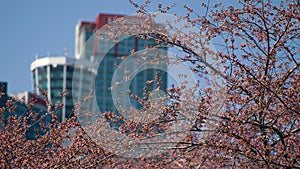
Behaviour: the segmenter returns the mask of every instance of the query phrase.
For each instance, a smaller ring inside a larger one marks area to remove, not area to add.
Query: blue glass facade
[[[154,46],[158,46],[158,49],[164,50],[167,56],[167,48],[158,45],[156,41],[152,39],[143,39],[138,37],[132,36],[128,37],[117,43],[113,46],[110,45],[115,43],[113,41],[107,34],[102,34],[103,39],[100,39],[95,36],[91,36],[91,34],[101,27],[103,23],[108,23],[110,17],[114,17],[114,15],[101,14],[97,17],[95,22],[82,22],[77,25],[77,32],[76,41],[78,46],[76,50],[78,53],[77,58],[83,58],[91,62],[94,58],[98,59],[103,57],[103,60],[99,63],[95,83],[95,92],[97,105],[102,113],[106,111],[110,111],[114,112],[118,115],[112,96],[112,92],[109,87],[112,87],[112,79],[115,72],[118,67],[116,66],[122,62],[122,58],[131,55],[131,51],[139,51]],[[141,98],[142,98],[144,92],[143,88],[147,85],[147,91],[152,91],[157,85],[158,83],[146,84],[147,80],[154,80],[158,69],[151,68],[142,71],[137,74],[130,82],[130,91]],[[167,88],[167,73],[163,71],[159,71],[159,76],[161,80],[162,84],[161,89],[164,90]],[[137,108],[141,108],[141,106],[135,99],[131,98],[131,103]]]

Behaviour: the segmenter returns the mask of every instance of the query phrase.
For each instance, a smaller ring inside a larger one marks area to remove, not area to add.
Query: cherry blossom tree
[[[180,16],[172,11],[176,4],[164,4],[147,1],[142,5],[130,0],[131,5],[136,6],[138,15],[147,18],[153,16],[147,8],[152,5],[157,5],[156,13],[168,13],[174,15],[179,21],[184,19],[187,28],[197,28],[197,32],[188,33],[177,30],[168,33],[156,32],[140,35],[144,38],[151,38],[175,48],[184,54],[177,56],[179,60],[187,63],[196,76],[204,77],[213,69],[226,84],[226,88],[221,89],[225,98],[220,109],[215,114],[210,115],[211,107],[215,106],[213,88],[199,85],[199,99],[187,100],[197,94],[192,92],[184,93],[185,86],[173,86],[167,89],[169,105],[163,105],[144,100],[133,94],[131,96],[142,103],[144,107],[155,107],[151,110],[164,109],[163,113],[158,121],[142,124],[132,121],[128,121],[120,126],[119,132],[124,133],[134,138],[139,138],[159,133],[169,129],[178,118],[179,114],[188,114],[181,101],[182,97],[186,97],[188,104],[197,110],[197,114],[185,138],[167,150],[150,157],[126,158],[121,155],[108,151],[92,140],[83,128],[77,118],[76,112],[80,110],[80,104],[74,107],[75,116],[61,123],[56,122],[56,112],[64,105],[51,103],[46,100],[48,107],[47,113],[36,121],[46,133],[42,135],[36,132],[36,140],[26,140],[26,132],[32,125],[28,120],[37,116],[30,110],[28,116],[11,116],[6,126],[0,132],[0,168],[300,168],[300,85],[300,56],[299,49],[300,23],[300,4],[297,0],[277,2],[260,0],[250,1],[242,0],[233,6],[219,3],[213,4],[208,2],[196,7],[185,5],[186,15]],[[207,63],[207,57],[213,55],[221,59],[221,69],[215,70],[214,66]],[[15,110],[15,100],[7,100],[6,105],[0,108],[0,113],[11,112]],[[108,120],[118,123],[124,118],[111,112],[106,112],[102,115]],[[52,117],[51,123],[44,124],[42,119],[48,115]],[[161,84],[158,76],[148,83],[156,82],[158,89]],[[210,129],[203,127],[208,121],[215,121]],[[210,50],[206,45],[209,41],[215,45],[215,50]],[[88,101],[91,97],[82,98],[82,102]],[[27,107],[35,104],[34,98]],[[41,92],[45,97],[47,92]],[[68,93],[63,91],[62,96]],[[146,89],[146,94],[151,95]]]
[[[236,7],[229,5],[202,3],[205,13],[202,17],[196,12],[200,9],[185,5],[186,15],[178,18],[188,20],[189,25],[199,27],[199,34],[205,35],[205,40],[214,42],[217,49],[216,55],[222,58],[224,69],[221,76],[226,80],[227,85],[225,107],[219,116],[220,122],[213,135],[203,142],[193,142],[193,137],[183,151],[187,154],[173,159],[178,162],[182,159],[181,166],[208,168],[245,168],[249,167],[260,168],[299,168],[299,96],[299,24],[299,1],[287,1],[278,3],[270,1],[256,0],[258,1],[240,1]],[[153,37],[171,45],[176,46],[186,52],[187,56],[183,59],[192,63],[196,71],[201,73],[203,65],[203,54],[196,50],[202,43],[192,44],[196,36],[179,33],[173,36],[166,36],[157,33]],[[143,6],[132,2],[138,8],[139,13],[147,13],[147,7],[151,1],[147,1]],[[159,10],[164,13],[171,11],[173,5],[164,7],[158,3]],[[198,127],[191,132],[203,132]]]

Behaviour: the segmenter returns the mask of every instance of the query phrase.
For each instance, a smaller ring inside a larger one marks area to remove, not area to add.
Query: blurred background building
[[[26,139],[31,140],[37,139],[36,138],[37,133],[38,134],[42,135],[46,132],[42,130],[40,123],[42,123],[46,126],[49,123],[51,123],[51,115],[47,113],[47,106],[44,97],[35,94],[27,91],[18,94],[12,95],[8,95],[7,90],[8,86],[6,82],[0,82],[0,109],[1,107],[0,116],[0,130],[4,130],[7,125],[8,125],[10,117],[14,117],[18,118],[19,117],[26,119],[26,123],[29,127],[25,134]],[[31,117],[29,118],[24,118],[25,117]],[[42,118],[41,122],[39,120]],[[13,125],[15,124],[10,124]]]
[[[92,88],[93,88],[91,80],[96,72],[94,64],[85,60],[78,60],[74,58],[70,58],[66,56],[54,57],[48,57],[36,59],[31,63],[32,81],[33,86],[32,86],[35,93],[40,95],[42,91],[46,92],[49,100],[53,105],[57,103],[61,103],[65,106],[60,110],[62,111],[57,111],[58,121],[65,121],[65,119],[73,116],[72,110],[74,106],[74,101],[76,102],[81,98],[89,95]],[[75,95],[72,95],[72,90],[76,91]],[[79,65],[75,70],[76,63]]]
[[[95,82],[95,92],[97,105],[102,113],[106,111],[112,111],[116,113],[116,108],[112,96],[110,88],[112,85],[112,79],[117,67],[122,61],[122,57],[131,55],[131,51],[138,51],[149,48],[149,47],[158,46],[158,49],[163,49],[165,55],[167,55],[167,48],[164,46],[160,46],[154,39],[144,39],[139,37],[124,35],[128,37],[117,43],[114,42],[115,39],[104,33],[102,35],[103,39],[97,38],[94,34],[95,32],[107,24],[113,21],[117,18],[121,17],[124,15],[108,14],[99,14],[96,18],[94,22],[82,21],[77,24],[75,32],[76,32],[75,39],[75,57],[78,59],[83,59],[91,62],[96,63],[103,57],[103,60],[99,63]],[[152,91],[156,87],[157,83],[147,84],[147,80],[154,80],[158,69],[147,69],[138,73],[130,82],[130,91],[142,99],[144,91],[143,88],[147,85],[148,91]],[[161,89],[167,89],[167,73],[160,70],[160,77],[162,84]],[[131,98],[131,104],[135,106],[135,108],[141,108],[141,106],[137,100]],[[138,17],[132,17],[132,20],[136,20]],[[125,19],[130,19],[131,17]]]

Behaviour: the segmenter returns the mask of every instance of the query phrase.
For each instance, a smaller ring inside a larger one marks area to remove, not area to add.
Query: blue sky
[[[127,0],[118,0],[114,1],[102,0],[51,0],[46,1],[32,0],[21,1],[13,0],[4,0],[0,2],[0,19],[1,23],[0,30],[0,64],[0,81],[4,81],[8,82],[8,93],[17,93],[27,90],[32,91],[31,82],[30,63],[34,60],[36,53],[40,57],[44,57],[48,55],[63,55],[65,46],[67,48],[69,57],[73,57],[74,51],[74,42],[75,26],[79,20],[93,21],[99,13],[134,14],[136,9],[129,4]],[[198,1],[190,0],[183,2],[179,0],[175,0],[178,10],[176,12],[183,13],[182,7],[184,3],[187,3],[194,7],[199,6],[203,2],[200,0]],[[153,1],[156,2],[160,2],[157,0]],[[139,0],[138,2],[144,2]]]

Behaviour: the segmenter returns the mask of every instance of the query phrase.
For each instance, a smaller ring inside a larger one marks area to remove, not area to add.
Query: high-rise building
[[[81,97],[88,96],[90,91],[93,86],[91,86],[90,80],[96,72],[94,64],[89,61],[66,57],[65,55],[60,57],[50,57],[40,58],[35,60],[31,63],[32,81],[33,86],[32,87],[36,94],[41,94],[41,90],[47,93],[47,96],[49,100],[53,105],[57,103],[63,103],[64,107],[59,111],[58,109],[57,115],[59,121],[65,121],[65,119],[72,116],[72,110],[74,106],[74,101],[79,100]],[[72,96],[72,90],[76,91]],[[80,65],[75,68],[75,64]],[[63,92],[67,92],[67,94],[63,94]]]
[[[101,35],[105,38],[101,39],[93,36],[95,32],[118,17],[122,17],[122,15],[108,14],[99,14],[94,22],[90,22],[82,21],[78,23],[76,27],[75,48],[75,57],[78,59],[84,59],[96,63],[96,60],[103,56],[103,60],[99,63],[95,82],[95,92],[97,104],[101,112],[109,111],[113,111],[117,114],[116,109],[112,96],[112,91],[109,89],[112,85],[112,79],[117,67],[116,65],[120,64],[125,56],[131,55],[131,51],[139,51],[151,46],[155,46],[159,45],[154,39],[145,39],[134,36],[130,36],[117,43],[112,42],[113,40],[108,40],[108,36],[104,34]],[[151,68],[140,71],[130,82],[130,88],[131,92],[141,97],[143,96],[143,87],[147,86],[149,91],[153,90],[156,84],[146,84],[147,80],[154,80],[158,69]],[[161,89],[166,89],[167,85],[167,73],[163,71],[160,71],[160,76],[162,83]],[[131,98],[131,102],[136,108],[140,108],[141,106],[135,99]],[[167,55],[167,48],[163,46],[157,47],[166,53],[163,54]],[[136,17],[132,17],[133,20],[138,18]],[[109,45],[113,43],[113,48]]]

